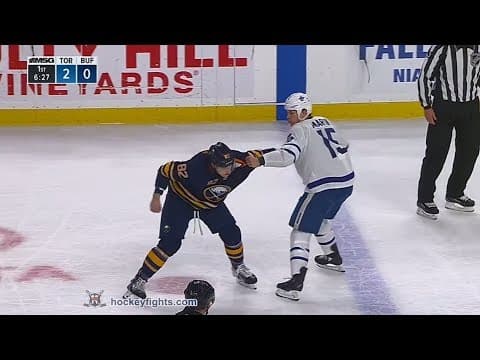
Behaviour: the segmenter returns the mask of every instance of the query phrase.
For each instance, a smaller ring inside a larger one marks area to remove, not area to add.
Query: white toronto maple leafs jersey
[[[330,189],[342,188],[352,186],[354,181],[354,173],[349,152],[349,144],[336,130],[335,126],[327,119],[322,117],[314,117],[293,125],[285,143],[274,151],[264,154],[265,166],[270,167],[285,167],[294,163],[297,171],[306,186],[305,192],[315,193]]]

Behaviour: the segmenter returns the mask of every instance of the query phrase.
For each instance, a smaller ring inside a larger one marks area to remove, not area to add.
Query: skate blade
[[[135,299],[144,299],[147,297],[143,298],[135,294],[128,290],[127,291],[122,297],[124,299],[134,298]]]
[[[474,212],[474,207],[465,207],[459,204],[450,202],[446,202],[445,208],[456,211],[465,212]]]
[[[421,216],[432,220],[436,220],[438,219],[437,214],[431,214],[427,213],[423,210],[419,208],[418,207],[416,213]]]
[[[127,290],[122,297],[123,299],[127,299],[133,296],[137,296],[135,295],[129,291]]]
[[[326,265],[315,263],[319,268],[321,268],[338,272],[345,272],[345,270],[342,265],[336,265],[328,264]]]
[[[297,291],[286,291],[282,289],[278,288],[277,287],[275,294],[280,297],[288,299],[294,301],[298,301],[299,299],[299,292]]]
[[[238,279],[237,278],[237,282],[241,285],[247,288],[255,290],[257,289],[256,283],[254,284],[248,284]]]

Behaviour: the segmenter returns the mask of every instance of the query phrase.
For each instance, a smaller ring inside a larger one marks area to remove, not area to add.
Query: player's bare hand
[[[437,120],[436,114],[435,113],[432,107],[428,109],[424,109],[424,114],[425,118],[429,124],[435,125]]]
[[[150,203],[150,210],[155,213],[160,213],[162,208],[161,200],[159,195],[154,195]]]
[[[246,163],[249,167],[255,168],[260,166],[260,163],[258,158],[251,153],[249,152],[245,159]]]

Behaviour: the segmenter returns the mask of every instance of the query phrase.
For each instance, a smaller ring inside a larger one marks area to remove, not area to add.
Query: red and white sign
[[[221,104],[233,104],[236,98],[254,98],[253,45],[53,45],[0,45],[0,108],[73,107],[179,106]],[[96,84],[27,84],[27,61],[28,56],[96,56],[98,60],[98,79]]]

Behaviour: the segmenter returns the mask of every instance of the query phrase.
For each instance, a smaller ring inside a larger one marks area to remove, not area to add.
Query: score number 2
[[[64,75],[62,77],[63,80],[70,80],[70,69],[66,68],[65,68],[63,70]]]

